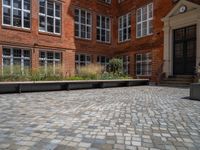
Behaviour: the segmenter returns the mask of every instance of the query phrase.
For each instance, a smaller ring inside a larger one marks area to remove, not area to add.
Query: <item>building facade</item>
[[[108,0],[37,0],[0,0],[1,9],[0,14],[0,66],[2,73],[9,72],[11,73],[16,71],[13,66],[18,66],[22,73],[29,69],[33,70],[41,67],[46,73],[50,67],[55,74],[58,68],[62,68],[62,74],[66,76],[72,76],[79,67],[92,63],[99,63],[103,65],[107,64],[110,58],[115,57],[119,57],[123,59],[124,65],[124,71],[134,77],[141,78],[148,78],[157,83],[161,74],[170,75],[183,74],[194,75],[196,67],[200,61],[200,4],[199,0]]]

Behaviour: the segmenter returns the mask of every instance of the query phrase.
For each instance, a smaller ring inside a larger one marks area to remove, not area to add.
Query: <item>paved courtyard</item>
[[[100,149],[105,150],[113,150],[111,149],[121,150],[125,149],[130,150],[148,150],[167,149],[171,150],[176,149],[183,150],[187,149],[196,150],[200,149],[200,102],[187,99],[190,90],[187,89],[146,86],[140,87],[131,87],[123,88],[103,89],[53,92],[39,93],[12,94],[0,95],[0,149],[6,149],[13,150],[17,149],[24,150],[28,149],[35,150],[96,150]]]

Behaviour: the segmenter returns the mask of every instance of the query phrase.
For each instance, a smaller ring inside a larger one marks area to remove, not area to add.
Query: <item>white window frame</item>
[[[39,50],[39,64],[40,66],[40,61],[44,61],[44,70],[46,74],[48,72],[47,68],[48,70],[48,61],[53,61],[53,67],[52,65],[53,69],[53,74],[56,74],[56,62],[59,62],[62,66],[62,53],[58,51],[43,50]],[[47,57],[47,53],[53,53],[53,59],[48,59]],[[45,58],[41,58],[40,55],[41,52],[44,52],[45,54]],[[56,59],[55,56],[56,53],[59,53],[60,55],[60,59]]]
[[[31,0],[30,1],[30,10],[28,10],[24,9],[24,0],[21,0],[21,9],[19,8],[15,8],[13,5],[13,0],[10,0],[11,6],[7,5],[6,6],[3,2],[3,0],[2,1],[2,25],[12,27],[25,29],[30,30],[31,26]],[[13,13],[14,9],[17,10],[21,11],[21,27],[17,26],[14,26],[13,23]],[[10,26],[9,24],[5,24],[4,21],[4,13],[3,9],[4,7],[7,8],[9,8],[11,13],[10,14]],[[30,26],[29,28],[25,27],[24,26],[24,13],[29,13],[30,17]]]
[[[101,19],[99,20],[100,26],[97,25],[99,24],[97,24],[96,29],[100,31],[100,36],[99,34],[100,39],[97,39],[97,36],[96,38],[98,42],[109,43],[111,43],[111,21],[110,17],[105,16],[101,15],[97,15],[97,21],[98,23],[98,17]],[[105,28],[102,27],[102,20],[103,16],[105,19]],[[105,30],[105,35],[102,34],[102,30]],[[102,40],[102,36],[105,36],[105,41]],[[109,19],[109,23],[107,26],[107,19]],[[107,37],[107,32],[109,32],[109,37]],[[108,38],[108,42],[107,40]],[[97,35],[97,32],[96,33]]]
[[[139,76],[151,76],[152,74],[152,54],[153,53],[150,52],[146,53],[136,54],[136,75]],[[143,73],[143,64],[147,64],[146,65],[147,70],[145,72],[146,74]],[[137,66],[139,63],[141,68],[140,69],[140,74],[137,73],[138,68],[137,67]],[[145,60],[143,60],[143,57],[145,54],[147,59]],[[141,59],[139,60],[137,60],[137,56],[140,56]],[[151,65],[151,67],[148,66]]]
[[[118,42],[120,43],[125,42],[131,40],[131,34],[130,32],[130,37],[128,36],[129,34],[129,28],[131,31],[131,13],[128,13],[118,18]],[[124,40],[124,32],[123,32],[124,30],[124,29],[128,30],[126,32],[126,37]],[[124,17],[126,22],[126,27],[123,26],[124,22]],[[122,39],[120,39],[120,34],[122,37]],[[130,25],[129,23],[130,21]],[[122,32],[122,36],[121,34]]]
[[[153,34],[153,13],[154,15],[153,11],[154,7],[153,8],[153,3],[151,3],[147,5],[138,9],[137,8],[136,17],[136,38],[139,38],[151,35]],[[145,22],[147,25],[147,29],[145,30],[147,30],[146,34],[144,34],[144,30],[143,26]],[[145,17],[146,17],[146,19],[142,19],[144,18],[144,11],[146,8],[147,12],[145,13],[147,13]],[[152,22],[152,26],[150,26],[150,22]],[[139,25],[141,30],[139,31],[139,29],[138,27]],[[150,33],[150,27],[152,31]],[[137,33],[140,32],[140,34],[140,35]],[[138,19],[139,17],[140,19],[140,20]]]
[[[79,18],[77,22],[75,19],[74,17],[74,23],[75,23],[74,26],[74,27],[76,31],[76,26],[77,24],[79,28],[78,29],[78,37],[75,33],[75,37],[79,39],[83,39],[90,40],[92,39],[92,13],[89,11],[85,9],[79,8],[75,8],[74,10],[74,14],[76,15],[75,12],[77,9],[79,13],[78,15],[78,19]],[[85,24],[81,22],[81,11],[85,11]],[[82,37],[81,34],[82,31],[81,26],[84,26],[85,30],[85,37]],[[87,14],[90,14],[90,24],[87,24],[87,20],[88,20]],[[87,31],[88,33],[87,28],[87,26],[90,30],[89,37],[87,37]],[[76,16],[74,16],[75,18]]]
[[[48,33],[53,34],[61,35],[62,27],[62,18],[61,20],[62,14],[62,6],[60,2],[56,1],[49,1],[53,3],[53,16],[49,16],[47,13],[47,11],[48,5],[47,5],[49,0],[45,0],[45,12],[44,14],[40,12],[40,0],[38,1],[39,5],[38,3],[39,7],[39,13],[38,17],[39,23],[38,27],[39,25],[39,30],[40,32],[44,32]],[[51,32],[47,31],[47,19],[48,17],[53,18],[53,32]],[[46,17],[45,18],[45,28],[44,30],[40,29],[40,16]],[[56,3],[60,5],[60,17],[57,17],[56,14]],[[59,20],[60,22],[60,33],[56,32],[56,20]]]
[[[10,73],[12,74],[14,73],[13,68],[14,63],[14,59],[20,59],[21,61],[21,65],[20,63],[21,68],[19,69],[21,69],[21,73],[24,74],[24,60],[29,60],[30,65],[29,67],[31,70],[31,50],[29,49],[24,49],[18,48],[14,47],[16,48],[4,47],[2,49],[2,76],[4,73],[4,58],[6,59],[10,59]],[[15,49],[20,49],[21,51],[21,57],[18,57],[14,56],[13,50]],[[3,52],[4,49],[9,49],[10,51],[10,56],[4,55]],[[25,57],[24,55],[24,51],[29,51],[30,53],[30,57]]]

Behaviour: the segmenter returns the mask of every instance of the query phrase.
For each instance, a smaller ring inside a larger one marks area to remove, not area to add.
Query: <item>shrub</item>
[[[123,63],[122,59],[114,58],[110,60],[109,63],[109,72],[111,72],[115,74],[119,74],[117,75],[123,74]]]
[[[78,71],[77,76],[78,76],[84,79],[90,79],[95,80],[93,79],[98,79],[101,75],[103,68],[101,65],[95,64],[89,64],[89,65],[81,67]]]
[[[120,79],[132,79],[130,77],[126,75],[118,74],[115,73],[115,74],[111,72],[104,72],[101,76],[101,78],[99,79],[103,80],[107,80]]]

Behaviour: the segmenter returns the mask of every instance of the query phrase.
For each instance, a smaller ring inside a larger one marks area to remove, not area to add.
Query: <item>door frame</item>
[[[194,69],[192,74],[188,74],[185,72],[181,74],[175,74],[174,69],[175,71],[175,66],[174,68],[175,62],[174,63],[175,58],[175,43],[176,45],[175,38],[175,31],[181,29],[185,30],[184,31],[184,34],[186,34],[186,29],[190,27],[194,27],[195,25],[195,28],[196,34],[194,39],[189,39],[191,40],[195,40],[195,43],[197,43],[197,26],[196,24],[192,25],[179,28],[173,30],[173,60],[172,58],[173,64],[173,75],[195,75],[195,68],[197,64],[196,63],[198,62],[195,62]],[[187,47],[186,43],[185,44],[184,42],[183,48],[183,56],[184,54],[183,59],[186,59],[185,58],[185,54],[184,53],[186,52],[186,45]],[[197,55],[197,44],[195,46],[195,52]],[[185,68],[185,62],[186,64],[185,60],[184,61],[184,65],[183,63],[184,67],[184,71],[186,71]],[[182,43],[183,42],[185,41],[186,42],[185,40],[186,39],[183,39]],[[195,54],[194,59],[196,59],[196,55]]]
[[[197,41],[200,41],[200,5],[195,4],[191,2],[184,0],[180,1],[179,1],[175,7],[165,16],[167,17],[162,18],[162,20],[164,23],[164,29],[163,27],[164,35],[164,61],[163,72],[164,72],[166,76],[172,76],[174,75],[173,70],[173,32],[176,28],[177,29],[193,25],[196,25],[196,30],[197,34],[196,41],[196,67],[200,62],[200,42]],[[182,5],[184,5],[188,8],[186,12],[182,13],[177,13]]]

